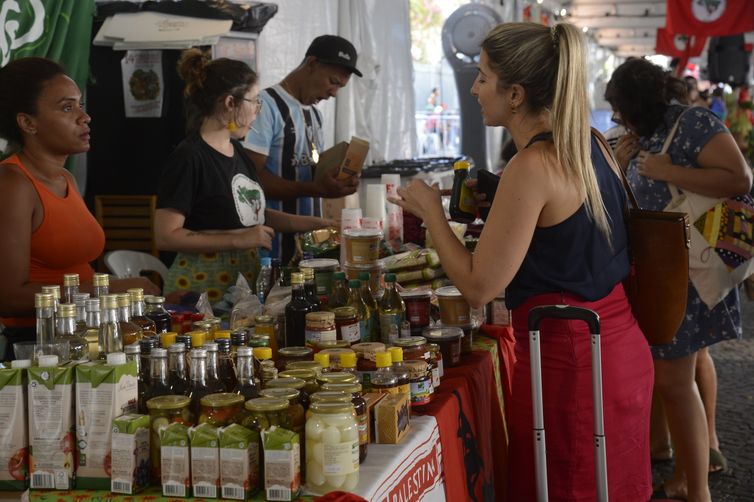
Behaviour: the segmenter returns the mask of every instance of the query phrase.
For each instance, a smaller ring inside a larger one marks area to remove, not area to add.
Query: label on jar
[[[359,444],[369,444],[368,429],[368,422],[369,416],[368,412],[363,414],[357,415],[357,429],[359,436]]]
[[[350,442],[332,443],[323,443],[323,458],[321,464],[325,475],[337,474],[342,475],[350,474],[358,470],[359,462],[359,441],[348,441]]]
[[[381,342],[392,345],[398,338],[400,333],[400,328],[403,318],[403,314],[397,313],[399,314],[380,314],[379,317],[381,340]],[[395,329],[391,329],[394,325]]]
[[[429,325],[430,317],[430,303],[427,298],[426,302],[418,301],[406,301],[406,313],[407,317],[410,322],[412,327],[425,327]]]
[[[344,324],[339,326],[341,339],[350,343],[358,343],[361,339],[361,330],[359,322],[354,322],[350,324]]]
[[[337,332],[335,328],[330,329],[318,330],[305,329],[305,337],[306,345],[310,346],[325,341],[337,341]]]
[[[439,387],[440,383],[440,368],[439,366],[443,363],[440,361],[438,361],[438,365],[433,367],[432,370],[432,383],[434,388],[435,388]]]
[[[431,398],[430,397],[432,393],[432,384],[429,377],[425,375],[425,377],[411,381],[411,404],[417,406],[429,403]]]

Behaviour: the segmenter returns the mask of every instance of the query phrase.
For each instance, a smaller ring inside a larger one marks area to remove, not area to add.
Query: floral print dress
[[[736,287],[719,303],[711,311],[702,301],[692,283],[689,281],[686,316],[671,343],[665,345],[652,347],[653,357],[657,359],[671,359],[680,358],[692,354],[700,349],[724,340],[740,338],[742,332],[741,325],[739,293]],[[654,153],[660,152],[667,136],[678,118],[683,113],[678,128],[668,149],[673,164],[698,168],[697,158],[700,151],[715,134],[727,131],[725,125],[710,110],[699,107],[690,108],[678,105],[670,105],[667,110],[662,121],[650,137],[640,137],[641,149]],[[626,174],[629,183],[642,209],[662,211],[672,199],[667,183],[650,179],[638,174],[635,159],[630,161]]]

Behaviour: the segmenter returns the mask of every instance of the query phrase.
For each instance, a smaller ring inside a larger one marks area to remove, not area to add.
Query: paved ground
[[[710,476],[710,485],[713,502],[754,502],[754,302],[748,300],[742,295],[743,326],[744,340],[719,343],[710,349],[715,362],[718,376],[718,406],[717,411],[718,433],[721,444],[721,450],[729,461],[729,471]],[[655,482],[670,475],[672,464],[666,463],[654,467]]]

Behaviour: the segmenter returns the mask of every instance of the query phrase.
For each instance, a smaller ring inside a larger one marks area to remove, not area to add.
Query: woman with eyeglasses
[[[331,221],[313,217],[292,215],[266,208],[266,199],[254,166],[244,152],[239,142],[249,131],[260,109],[258,77],[244,62],[223,58],[211,60],[200,49],[190,49],[184,52],[178,63],[178,72],[185,82],[184,89],[188,136],[176,147],[163,170],[155,217],[155,239],[159,249],[177,252],[164,287],[166,293],[186,291],[207,292],[211,303],[220,300],[229,286],[235,284],[238,274],[243,273],[250,285],[254,285],[259,267],[258,248],[270,249],[274,232],[303,232],[332,225]]]
[[[696,106],[685,106],[687,91],[684,83],[647,60],[637,58],[628,60],[616,69],[606,87],[605,98],[614,110],[614,121],[621,121],[629,131],[618,143],[615,153],[642,209],[661,211],[671,202],[670,183],[681,189],[712,197],[730,197],[749,192],[752,181],[751,172],[728,129],[709,109]],[[658,496],[696,501],[709,501],[708,473],[723,470],[726,462],[719,451],[719,444],[714,430],[715,386],[714,368],[706,348],[725,339],[735,339],[741,335],[741,321],[738,291],[734,289],[719,303],[711,309],[702,301],[693,283],[689,281],[686,316],[670,344],[652,347],[655,373],[654,391],[663,404],[675,454],[675,469],[671,478],[664,483]],[[670,444],[653,444],[654,454],[671,456]],[[665,154],[659,153],[676,123],[678,127]],[[710,410],[709,418],[705,418],[705,409]]]

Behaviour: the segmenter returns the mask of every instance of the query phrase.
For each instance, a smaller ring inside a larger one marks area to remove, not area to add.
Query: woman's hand
[[[161,295],[161,289],[147,278],[145,277],[131,277],[127,278],[110,278],[109,291],[112,293],[125,293],[128,289],[135,288],[139,288],[143,289],[145,295]]]
[[[620,137],[615,148],[615,156],[624,172],[627,168],[630,160],[636,156],[640,149],[639,139],[634,133],[629,133]]]
[[[436,187],[431,187],[421,180],[414,180],[405,187],[399,188],[397,191],[401,198],[388,197],[388,200],[400,206],[423,220],[434,214],[443,214],[442,204],[439,189]]]
[[[466,186],[468,186],[472,190],[475,200],[477,208],[491,207],[491,202],[487,200],[486,194],[478,191],[478,180],[473,178],[467,178],[465,181]]]
[[[670,156],[667,154],[652,154],[646,151],[640,151],[637,156],[636,164],[637,168],[637,172],[641,175],[653,180],[664,181],[668,181],[668,174],[669,168],[673,166]]]
[[[272,240],[275,233],[273,229],[265,225],[257,225],[250,228],[235,232],[236,235],[233,236],[233,244],[235,249],[248,249],[260,247],[271,250],[272,246]]]

